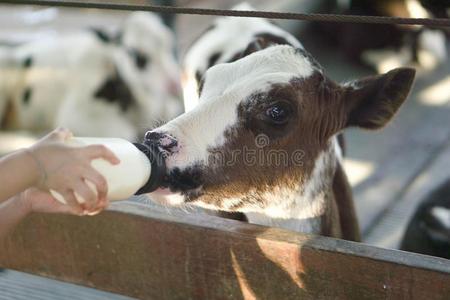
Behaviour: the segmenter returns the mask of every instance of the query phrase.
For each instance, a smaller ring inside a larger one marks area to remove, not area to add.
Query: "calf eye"
[[[133,49],[129,51],[138,69],[142,70],[146,68],[149,62],[149,58],[146,55],[139,51],[135,49]]]
[[[288,103],[284,102],[278,102],[266,109],[265,114],[266,119],[275,125],[283,125],[287,123],[292,113],[292,109],[290,105]]]

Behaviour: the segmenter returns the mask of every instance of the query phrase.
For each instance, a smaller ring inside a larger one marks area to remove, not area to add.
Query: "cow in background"
[[[22,129],[35,131],[46,130],[58,126],[69,127],[76,135],[91,136],[114,136],[133,140],[151,124],[170,119],[181,113],[182,107],[179,97],[178,69],[174,54],[174,38],[172,32],[162,23],[158,17],[149,13],[138,12],[130,15],[123,25],[120,31],[110,35],[100,30],[87,30],[76,32],[68,36],[60,36],[36,41],[13,47],[3,47],[0,52],[0,76],[2,83],[0,87],[0,117],[3,129]]]

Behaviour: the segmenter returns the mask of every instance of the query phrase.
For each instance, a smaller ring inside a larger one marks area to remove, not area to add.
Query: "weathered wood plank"
[[[108,211],[96,217],[82,219],[69,216],[52,216],[34,215],[25,220],[9,238],[0,245],[0,265],[6,267],[94,287],[142,299],[295,299],[386,299],[447,299],[450,294],[450,261],[398,251],[385,250],[340,240],[298,234],[283,230],[247,224],[206,215],[191,215],[175,212],[170,215],[148,209],[143,205],[128,202],[117,205],[124,212]]]

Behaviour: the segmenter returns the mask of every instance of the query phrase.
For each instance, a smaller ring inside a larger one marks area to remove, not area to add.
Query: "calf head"
[[[186,111],[190,110],[197,104],[199,96],[198,93],[200,86],[201,80],[207,69],[217,64],[222,63],[232,62],[254,52],[272,45],[281,44],[287,44],[295,47],[302,48],[298,40],[289,33],[283,30],[277,26],[264,19],[256,18],[243,18],[223,17],[215,20],[215,22],[205,31],[201,35],[188,50],[183,65],[183,87],[185,106]],[[244,3],[232,8],[236,10],[254,10],[249,4]]]
[[[305,50],[285,45],[277,45],[254,53],[234,62],[216,65],[206,71],[198,106],[161,127],[147,133],[145,143],[157,146],[164,153],[168,171],[164,187],[150,195],[154,199],[171,204],[192,203],[208,208],[231,211],[258,212],[276,211],[280,214],[295,207],[314,205],[315,198],[324,196],[331,183],[336,161],[334,136],[349,125],[371,129],[380,128],[390,120],[406,98],[412,84],[415,73],[413,69],[396,69],[386,74],[362,79],[341,86],[327,78],[321,68]]]
[[[181,113],[179,70],[174,54],[174,36],[170,29],[166,27],[158,16],[145,12],[134,12],[128,17],[117,34],[110,34],[100,29],[95,29],[96,36],[107,45],[114,54],[114,60],[121,77],[126,81],[127,85],[131,86],[136,98],[148,120],[167,120],[173,118]],[[143,126],[142,121],[139,126]]]
[[[137,12],[130,15],[124,24],[120,39],[120,43],[128,53],[134,63],[134,70],[142,75],[140,76],[146,80],[146,84],[153,90],[160,90],[163,96],[180,97],[179,71],[177,63],[174,56],[175,42],[174,36],[170,29],[166,27],[158,16],[144,12]]]

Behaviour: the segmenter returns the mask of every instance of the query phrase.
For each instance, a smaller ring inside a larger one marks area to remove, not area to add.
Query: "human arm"
[[[111,151],[104,146],[96,145],[75,148],[66,146],[63,142],[73,135],[67,130],[59,129],[52,132],[30,148],[18,151],[0,159],[0,203],[31,187],[37,187],[43,191],[54,190],[63,196],[71,207],[81,213],[85,211],[90,212],[97,210],[97,207],[106,201],[107,185],[105,180],[91,165],[92,159],[102,158],[113,164],[120,162]],[[87,186],[87,180],[95,185],[97,194]],[[86,201],[82,204],[78,203],[75,193]]]
[[[48,193],[39,190],[35,188],[32,188],[12,197],[0,204],[0,239],[2,239],[25,217],[31,212],[48,213],[58,213],[78,215],[78,212],[70,206],[62,204],[57,201]],[[107,201],[98,208],[99,211],[106,207]]]

